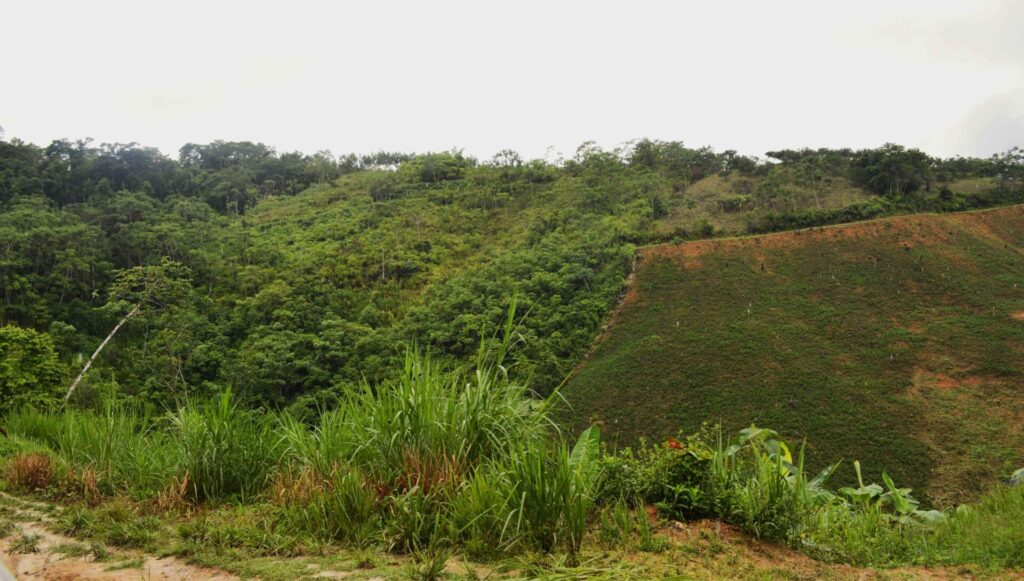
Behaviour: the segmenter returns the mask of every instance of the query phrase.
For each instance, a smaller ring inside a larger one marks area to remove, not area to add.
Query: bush
[[[665,516],[676,519],[703,518],[712,514],[712,507],[704,486],[713,454],[706,432],[678,440],[670,437],[663,445],[649,445],[643,440],[636,449],[627,448],[616,454],[606,454],[603,459],[604,476],[601,493],[602,501],[610,505],[621,500],[635,506],[643,502],[651,503]]]
[[[14,402],[48,405],[57,400],[59,383],[62,375],[54,345],[49,335],[27,328],[23,328],[12,325],[0,325],[0,405],[9,406]]]

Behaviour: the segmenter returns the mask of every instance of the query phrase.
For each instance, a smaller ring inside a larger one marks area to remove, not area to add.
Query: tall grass
[[[363,475],[356,469],[338,468],[324,478],[311,469],[294,472],[279,472],[274,487],[284,522],[289,527],[323,540],[343,541],[360,546],[370,542],[379,532],[378,504],[376,494]]]
[[[289,457],[326,474],[341,464],[353,464],[377,481],[402,488],[417,484],[430,487],[432,478],[452,478],[453,474],[470,471],[484,461],[504,455],[511,449],[528,447],[544,439],[549,433],[551,422],[546,409],[551,403],[530,399],[525,386],[505,379],[500,357],[485,359],[470,373],[442,368],[430,358],[409,351],[399,380],[375,387],[366,384],[341,402],[337,409],[323,414],[318,426],[311,433],[295,420],[285,420],[282,429]]]
[[[366,384],[343,400],[336,409],[323,414],[318,425],[311,430],[295,419],[282,416],[279,427],[289,470],[312,474],[321,482],[317,498],[331,495],[328,479],[334,474],[356,472],[378,493],[379,536],[391,549],[420,552],[426,545],[463,544],[472,554],[492,556],[527,547],[548,551],[558,547],[578,551],[595,499],[599,459],[596,430],[589,431],[572,455],[563,440],[551,437],[555,431],[549,413],[554,399],[534,400],[523,384],[510,380],[503,362],[515,330],[510,310],[502,338],[480,348],[475,367],[447,369],[429,357],[409,350],[398,379],[375,387]]]
[[[76,410],[41,412],[28,408],[13,411],[7,416],[5,424],[11,433],[46,444],[71,466],[94,473],[102,492],[108,494],[128,494],[139,499],[153,497],[174,482],[183,483],[190,499],[200,502],[223,499],[236,495],[246,498],[262,492],[278,459],[278,438],[271,432],[275,422],[265,414],[239,408],[227,391],[216,399],[187,402],[168,418],[154,418],[136,406],[107,401],[100,411]]]
[[[99,411],[38,412],[28,407],[10,412],[4,421],[9,433],[40,443],[42,451],[16,447],[6,470],[8,480],[26,490],[37,491],[63,485],[64,474],[78,472],[78,484],[91,495],[124,495],[161,501],[169,489],[189,503],[212,505],[228,501],[259,507],[258,546],[299,539],[362,546],[377,544],[394,551],[433,555],[436,563],[455,546],[476,559],[492,559],[523,551],[578,553],[598,520],[600,542],[629,544],[639,534],[641,550],[660,550],[639,504],[650,503],[672,519],[715,517],[737,525],[752,534],[796,546],[821,559],[866,565],[979,563],[991,567],[1024,567],[1024,485],[995,491],[975,506],[947,513],[919,510],[908,489],[900,489],[883,473],[884,486],[864,483],[856,462],[859,487],[830,492],[823,487],[838,465],[811,477],[805,472],[802,449],[796,456],[776,432],[751,426],[730,439],[705,433],[632,452],[603,454],[596,426],[583,432],[571,447],[550,421],[551,400],[532,400],[523,385],[509,379],[503,362],[513,330],[510,316],[501,341],[481,350],[474,368],[447,368],[411,350],[396,381],[357,389],[311,428],[292,417],[243,408],[226,392],[215,398],[184,401],[175,412],[154,418],[137,407],[109,402]],[[197,542],[226,536],[220,543],[231,546],[237,534],[201,525],[185,536]]]
[[[242,409],[232,398],[230,391],[226,391],[214,399],[187,402],[172,416],[170,437],[174,439],[178,458],[178,471],[192,499],[198,502],[221,500],[236,496],[244,501],[264,491],[274,468],[278,464],[279,438],[272,432],[276,423],[273,417],[255,410]]]
[[[462,543],[472,554],[493,556],[527,546],[548,552],[557,546],[578,550],[594,502],[598,461],[595,430],[587,433],[587,453],[571,454],[564,441],[550,439],[553,431],[549,413],[553,400],[531,399],[525,386],[510,380],[503,365],[508,343],[507,339],[480,351],[475,368],[443,368],[430,358],[410,350],[400,376],[393,382],[373,387],[366,385],[342,401],[338,408],[322,415],[319,425],[310,430],[294,419],[283,417],[280,424],[286,462],[323,479],[340,471],[357,471],[379,494],[380,536],[393,550],[420,551],[427,545]],[[513,336],[510,317],[503,336]]]
[[[57,448],[57,437],[64,419],[63,414],[41,411],[30,405],[16,408],[8,412],[4,419],[4,424],[8,433],[41,443],[53,449]]]
[[[63,412],[41,412],[28,408],[14,411],[6,418],[6,424],[11,433],[46,444],[69,464],[95,473],[100,486],[108,493],[123,491],[140,498],[147,497],[158,492],[175,469],[174,449],[167,434],[157,429],[153,420],[136,406],[116,404],[110,401],[99,411],[68,410]]]
[[[976,563],[993,568],[1011,567],[1024,569],[1024,485],[1018,484],[1014,486],[998,488],[986,494],[974,505],[964,505],[947,519],[936,524],[931,543],[919,542],[920,553],[926,545],[933,547],[933,561],[946,564]]]

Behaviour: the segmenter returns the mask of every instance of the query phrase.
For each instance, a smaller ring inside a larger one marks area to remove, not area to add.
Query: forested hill
[[[361,380],[381,378],[408,344],[456,358],[472,357],[483,335],[491,333],[515,295],[523,322],[515,369],[542,393],[558,385],[588,347],[616,301],[639,244],[783,229],[925,210],[946,211],[1024,201],[1024,158],[1018,149],[986,159],[937,159],[893,144],[870,150],[811,150],[770,152],[765,160],[670,142],[641,141],[610,152],[585,143],[569,161],[526,161],[508,150],[484,162],[458,153],[348,155],[279,153],[262,144],[223,142],[182,147],[176,160],[136,144],[94,146],[87,141],[57,141],[44,148],[12,139],[0,141],[0,404],[27,399],[42,405],[59,397],[86,359],[124,315],[135,312],[97,360],[75,397],[86,403],[108,390],[159,405],[187,394],[209,394],[228,386],[254,403],[306,406],[315,398],[329,398]]]

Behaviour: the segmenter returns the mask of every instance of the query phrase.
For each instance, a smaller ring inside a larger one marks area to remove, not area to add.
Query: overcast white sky
[[[550,145],[569,156],[586,139],[610,147],[643,136],[759,155],[772,148],[834,146],[871,147],[890,141],[921,147],[935,155],[986,155],[1024,143],[1024,2],[981,0],[944,1],[776,2],[327,2],[69,2],[0,0],[0,123],[7,135],[44,145],[54,138],[92,137],[98,142],[141,142],[173,155],[182,144],[220,139],[262,141],[281,150],[364,152],[385,149],[425,151],[460,147],[483,159],[506,147],[540,158]]]

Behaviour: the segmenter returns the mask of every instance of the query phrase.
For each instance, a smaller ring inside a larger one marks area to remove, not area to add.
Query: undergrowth
[[[319,554],[336,545],[354,550],[381,549],[413,557],[416,576],[435,578],[455,551],[477,562],[537,554],[565,556],[571,568],[585,545],[658,553],[668,546],[646,513],[653,508],[662,522],[713,518],[733,524],[752,535],[796,547],[821,560],[876,566],[908,564],[948,565],[971,563],[993,568],[1024,567],[1024,486],[1003,487],[988,494],[977,504],[947,511],[921,510],[911,490],[900,487],[884,472],[882,484],[864,483],[857,463],[858,484],[834,490],[827,487],[839,464],[812,475],[806,470],[803,449],[790,446],[775,431],[751,426],[731,438],[707,426],[695,435],[613,452],[603,448],[596,425],[568,443],[549,418],[556,396],[538,401],[508,375],[505,357],[515,330],[510,315],[501,340],[480,351],[475,367],[450,369],[412,351],[397,379],[351,393],[311,427],[286,414],[243,409],[228,392],[210,400],[188,400],[164,417],[153,417],[127,405],[110,403],[97,410],[40,411],[24,408],[8,413],[5,480],[12,489],[73,504],[56,518],[60,532],[107,545],[151,549],[172,530],[176,544],[165,552],[191,556],[217,551],[273,556]]]

